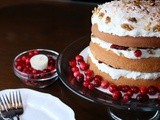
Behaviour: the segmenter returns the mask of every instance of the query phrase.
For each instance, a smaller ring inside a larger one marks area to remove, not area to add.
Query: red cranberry
[[[87,77],[86,75],[86,81],[91,82],[93,81],[93,77]]]
[[[118,85],[117,88],[119,91],[123,91],[122,90],[123,85]]]
[[[88,89],[93,90],[95,88],[94,84],[90,83],[88,86]]]
[[[94,78],[94,80],[99,81],[103,80],[102,79],[102,77],[98,75],[95,75]]]
[[[132,96],[133,95],[133,91],[132,90],[128,90],[127,93],[128,95]]]
[[[148,88],[144,86],[141,86],[140,89],[140,93],[143,94],[147,94],[148,92]]]
[[[105,89],[108,88],[109,84],[109,82],[105,80],[101,81],[101,87]]]
[[[79,61],[83,61],[83,56],[79,55],[78,55],[75,57],[76,61],[81,62]]]
[[[34,56],[34,52],[32,51],[31,50],[28,54],[30,57]]]
[[[126,92],[131,89],[130,88],[128,85],[124,85],[123,87],[122,85],[122,92]]]
[[[160,93],[158,93],[157,99],[160,100]]]
[[[79,69],[77,66],[72,67],[71,69],[73,73],[80,70]]]
[[[120,46],[112,44],[110,47],[111,48],[119,50],[124,50],[128,49],[128,47]]]
[[[142,54],[142,52],[140,50],[136,50],[135,52],[134,50],[134,54],[136,57],[140,57]]]
[[[74,77],[76,77],[81,74],[80,71],[76,71],[73,73]]]
[[[136,97],[137,100],[142,103],[148,101],[149,100],[149,96],[146,94],[138,94]]]
[[[27,57],[26,56],[22,56],[22,61],[26,62]]]
[[[38,74],[38,71],[34,69],[32,70],[32,74]]]
[[[96,79],[92,81],[94,82],[92,83],[96,86],[94,87],[100,87],[101,83],[101,81],[97,79]]]
[[[55,69],[55,66],[54,65],[50,65],[46,68],[51,71]]]
[[[114,91],[112,94],[113,99],[116,100],[120,100],[122,97],[122,95],[120,91]]]
[[[112,93],[116,91],[117,91],[117,86],[113,84],[110,84],[109,87],[109,91]]]
[[[158,92],[160,92],[160,85],[157,86]]]
[[[56,61],[55,61],[52,57],[48,56],[49,59],[48,64],[50,65],[54,65]]]
[[[39,51],[37,50],[35,50],[33,51],[34,55],[40,54],[39,53]]]
[[[83,85],[84,87],[88,87],[90,83],[91,82],[85,81],[84,80]]]
[[[130,95],[126,93],[126,94],[123,95],[123,101],[126,102],[130,101],[131,100],[131,96]]]
[[[69,61],[69,65],[72,67],[75,67],[76,65],[76,60],[73,59]]]
[[[131,86],[131,91],[136,94],[140,91],[139,88],[140,87],[135,86]]]
[[[16,70],[22,71],[23,69],[23,67],[19,65],[20,66],[15,67],[18,69]]]
[[[157,87],[153,86],[149,86],[148,89],[149,96],[150,95],[155,95],[156,94],[158,90]]]
[[[84,62],[80,62],[79,66],[82,71],[84,71],[88,69],[89,67],[89,65],[88,64]]]
[[[94,75],[92,70],[88,69],[84,72],[86,76],[90,76],[93,77],[93,75]]]
[[[84,80],[84,75],[83,74],[79,74],[76,76],[76,80],[79,82],[83,82]]]

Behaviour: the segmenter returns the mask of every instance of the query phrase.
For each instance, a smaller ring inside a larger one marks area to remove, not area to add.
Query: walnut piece
[[[121,24],[121,27],[126,30],[130,31],[134,29],[135,28],[131,25],[124,23],[125,24]]]
[[[111,18],[108,16],[107,16],[105,21],[107,24],[111,22]]]
[[[127,20],[135,23],[137,23],[137,19],[135,17],[131,17]]]
[[[154,6],[155,4],[155,0],[148,0],[148,4],[151,6]]]
[[[133,3],[134,5],[139,6],[140,4],[140,0],[134,0]]]
[[[100,18],[103,18],[104,14],[102,11],[101,14],[100,12],[98,17]]]
[[[153,27],[153,31],[156,32],[160,32],[160,25],[157,25]]]
[[[123,0],[121,1],[125,4],[129,4],[130,2],[130,0]]]
[[[153,50],[149,49],[146,51],[150,54],[155,54],[155,52]]]
[[[149,22],[145,27],[146,32],[147,31],[150,31],[151,27],[151,23]]]

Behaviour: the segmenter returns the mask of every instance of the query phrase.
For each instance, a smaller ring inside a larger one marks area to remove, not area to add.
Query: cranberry
[[[131,91],[136,94],[140,91],[139,88],[140,87],[135,86],[131,86]]]
[[[84,87],[88,87],[90,83],[91,82],[85,81],[84,80],[83,85]]]
[[[123,95],[123,101],[126,102],[130,101],[131,100],[131,96],[130,95],[126,93],[126,94]]]
[[[158,93],[157,99],[160,100],[160,93]]]
[[[120,46],[112,44],[110,47],[111,48],[119,50],[124,50],[128,49],[128,47]]]
[[[102,82],[98,79],[95,79],[94,78],[93,83],[95,86],[96,87],[100,87],[101,83]]]
[[[110,84],[109,87],[109,91],[112,93],[116,91],[117,91],[117,86],[113,84]]]
[[[148,101],[149,100],[149,96],[146,94],[138,94],[136,97],[137,100],[142,103]]]
[[[158,92],[160,92],[160,85],[157,86]]]
[[[91,82],[93,81],[93,77],[87,77],[86,75],[86,81]]]
[[[118,100],[122,98],[122,95],[120,91],[114,91],[112,94],[112,96],[114,100]]]
[[[15,67],[18,69],[16,70],[22,71],[23,69],[23,67],[19,65],[20,66]]]
[[[76,60],[73,59],[69,61],[69,65],[72,67],[75,67],[76,65]]]
[[[74,77],[77,77],[80,73],[81,75],[80,71],[76,71],[73,73]]]
[[[79,82],[83,82],[84,80],[84,75],[83,74],[79,74],[76,76],[76,80]]]
[[[143,94],[147,94],[148,92],[148,88],[144,86],[141,86],[140,89],[140,93]]]
[[[51,71],[55,69],[55,66],[54,65],[50,65],[46,68]]]
[[[32,70],[32,74],[38,74],[38,71],[34,69]]]
[[[128,90],[127,93],[128,95],[132,96],[133,95],[133,91],[132,90]]]
[[[34,55],[40,54],[39,53],[39,51],[37,50],[35,50],[33,51]]]
[[[80,70],[79,69],[77,66],[72,67],[71,69],[73,73]]]
[[[136,50],[135,52],[134,50],[134,54],[136,57],[140,57],[142,54],[142,52],[140,50]]]
[[[157,87],[153,86],[149,86],[148,89],[149,96],[150,95],[155,95],[156,94],[158,90]]]
[[[49,60],[48,64],[50,65],[54,65],[56,61],[50,56],[48,56]]]
[[[93,77],[93,75],[94,75],[92,70],[88,69],[84,72],[86,76],[90,76]]]
[[[79,63],[79,61],[83,61],[83,56],[79,55],[78,54],[75,58],[77,62],[78,61]]]
[[[122,85],[122,92],[126,92],[131,89],[130,88],[128,85],[124,85],[123,87]]]
[[[80,62],[79,66],[82,71],[84,71],[88,69],[89,67],[89,65],[88,64],[84,62]]]
[[[26,62],[27,57],[26,56],[22,56],[22,61]]]
[[[123,91],[122,90],[123,85],[118,85],[117,88],[119,91]]]
[[[105,89],[108,88],[109,84],[109,82],[105,80],[101,81],[101,87]]]
[[[32,51],[31,50],[28,54],[30,57],[34,56],[34,52]]]
[[[88,89],[93,90],[95,88],[94,84],[90,83],[88,86]]]

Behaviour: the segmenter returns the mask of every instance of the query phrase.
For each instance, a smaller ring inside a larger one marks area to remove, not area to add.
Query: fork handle
[[[17,120],[21,120],[20,119],[19,115],[15,116],[17,117]]]

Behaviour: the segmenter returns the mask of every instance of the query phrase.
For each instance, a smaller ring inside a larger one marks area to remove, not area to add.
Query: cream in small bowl
[[[56,62],[58,55],[58,53],[54,51],[46,49],[33,49],[35,50],[31,50],[25,51],[16,56],[13,62],[13,67],[15,75],[21,79],[25,84],[34,87],[43,88],[47,86],[52,84],[53,82],[57,80],[58,77],[56,69]]]

